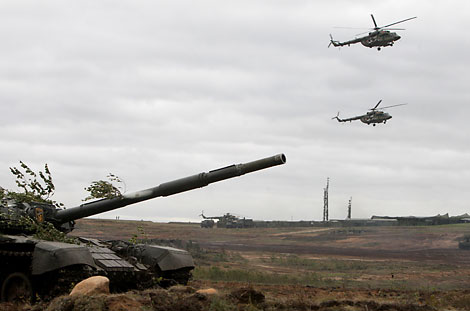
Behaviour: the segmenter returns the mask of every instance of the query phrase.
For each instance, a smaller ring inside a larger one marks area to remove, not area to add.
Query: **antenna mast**
[[[347,219],[351,219],[351,213],[352,201],[352,197],[351,197],[348,204],[348,214]]]
[[[329,182],[329,178],[327,178],[327,184],[325,189],[324,187],[324,201],[323,218],[323,222],[328,221],[328,196]]]

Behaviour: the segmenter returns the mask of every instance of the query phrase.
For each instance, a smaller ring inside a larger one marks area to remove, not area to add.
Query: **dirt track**
[[[286,245],[282,244],[272,245],[268,245],[246,244],[234,242],[199,242],[201,247],[209,249],[221,249],[237,251],[254,251],[278,253],[293,254],[308,254],[321,256],[344,257],[359,259],[392,260],[401,260],[427,262],[461,265],[470,265],[470,251],[464,251],[457,249],[434,249],[412,250],[393,250],[337,247],[318,246],[308,247],[301,245]]]

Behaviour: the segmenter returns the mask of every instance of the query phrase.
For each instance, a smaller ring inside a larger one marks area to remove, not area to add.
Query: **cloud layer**
[[[346,218],[348,199],[353,196],[353,216],[459,214],[469,211],[470,157],[468,116],[470,95],[467,51],[470,43],[464,39],[470,5],[455,1],[419,2],[400,1],[333,1],[323,2],[299,1],[155,1],[83,1],[3,2],[0,6],[0,101],[0,142],[3,147],[0,156],[0,185],[14,190],[14,181],[7,168],[22,160],[37,170],[49,163],[57,188],[56,199],[71,207],[79,204],[86,194],[83,188],[111,172],[126,180],[127,192],[143,189],[171,180],[235,163],[245,162],[283,152],[288,156],[286,165],[176,196],[151,201],[101,216],[165,221],[170,219],[197,220],[201,210],[214,216],[228,212],[256,219],[321,219],[326,178],[330,177],[330,218]],[[339,40],[351,39],[358,31],[333,26],[371,27],[370,12],[380,25],[415,16],[419,18],[402,24],[406,29],[394,47],[379,51],[357,45],[340,49],[327,48],[330,32]],[[394,116],[387,124],[374,127],[357,122],[340,124],[330,119],[339,111],[343,117],[361,114],[381,100],[384,105],[409,104],[388,110]]]

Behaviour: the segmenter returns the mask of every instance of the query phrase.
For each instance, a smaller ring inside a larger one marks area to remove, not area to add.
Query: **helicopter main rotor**
[[[374,23],[375,28],[373,29],[376,30],[387,28],[390,26],[395,25],[399,23],[400,23],[413,19],[417,18],[416,16],[414,17],[409,18],[396,22],[389,24],[384,26],[378,27],[375,21],[373,14],[371,14],[372,19]],[[398,30],[402,30],[400,29],[395,29]]]
[[[393,107],[407,105],[407,103],[403,103],[401,104],[391,105],[389,106],[381,107],[381,109],[385,109]],[[372,108],[368,110],[375,111],[376,111],[378,107],[382,101],[382,99]]]
[[[374,26],[373,28],[369,28],[369,31],[356,34],[356,36],[359,36],[367,33],[372,30],[374,31],[385,30],[406,30],[403,28],[389,28],[389,27],[406,21],[417,18],[416,16],[414,17],[409,18],[396,22],[383,26],[378,26],[374,17],[372,13],[371,16]]]

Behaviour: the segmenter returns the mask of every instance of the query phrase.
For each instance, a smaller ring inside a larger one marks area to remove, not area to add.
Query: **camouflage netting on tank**
[[[55,228],[53,224],[48,222],[39,223],[27,216],[16,215],[13,213],[0,213],[0,232],[14,232],[14,231],[28,234],[32,234],[36,238],[42,240],[60,242],[78,244],[77,240],[73,238],[69,238],[64,232],[62,232]]]

